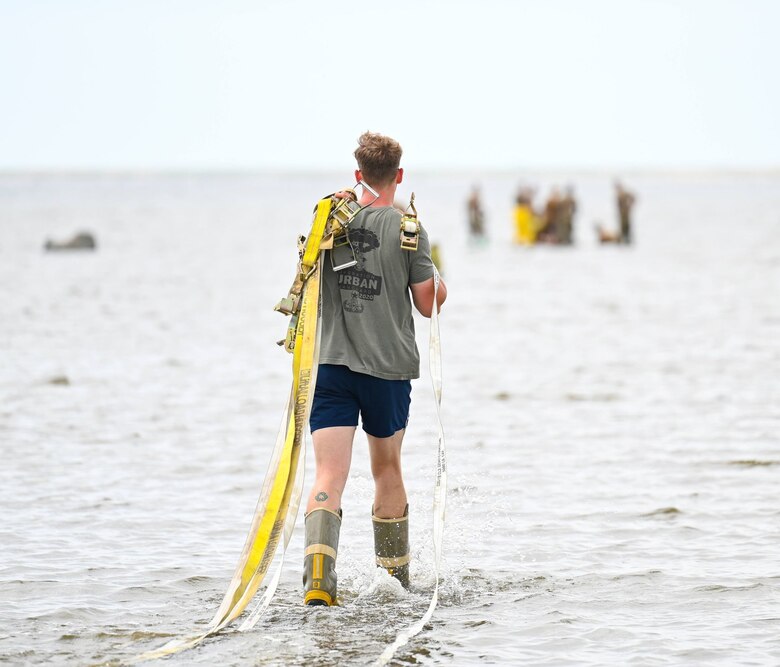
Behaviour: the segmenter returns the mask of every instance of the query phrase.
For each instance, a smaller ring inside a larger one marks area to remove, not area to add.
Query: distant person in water
[[[539,229],[540,222],[534,210],[534,189],[527,186],[523,186],[518,189],[515,199],[515,208],[514,212],[515,224],[515,243],[522,245],[533,245],[536,241],[536,235]]]
[[[485,237],[484,218],[484,212],[482,206],[479,187],[474,186],[467,202],[468,223],[470,236],[474,239],[481,239]]]
[[[523,245],[532,245],[536,242],[536,238],[539,222],[533,208],[534,190],[529,187],[519,187],[515,201],[514,214],[515,232],[514,237],[515,243]]]
[[[559,243],[558,234],[561,225],[560,217],[562,213],[562,200],[559,189],[555,186],[552,190],[545,206],[542,226],[537,235],[537,241],[541,243]]]
[[[636,200],[635,195],[624,188],[622,184],[616,180],[614,184],[617,210],[618,214],[618,227],[616,231],[609,230],[596,223],[595,228],[598,239],[601,244],[628,244],[632,243],[632,213]]]
[[[576,211],[576,200],[574,196],[574,188],[570,184],[566,189],[560,203],[560,207],[557,219],[556,234],[558,243],[568,245],[573,244],[573,227],[574,215]]]
[[[615,181],[615,187],[616,201],[617,205],[619,222],[619,242],[625,244],[630,244],[632,241],[632,225],[631,218],[632,212],[636,199],[634,194],[625,189],[619,181]]]

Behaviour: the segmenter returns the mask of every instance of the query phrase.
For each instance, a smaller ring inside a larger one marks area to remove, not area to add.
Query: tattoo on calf
[[[321,491],[315,496],[315,500],[319,502],[323,502],[327,500],[329,496],[328,495],[328,494],[323,491]]]

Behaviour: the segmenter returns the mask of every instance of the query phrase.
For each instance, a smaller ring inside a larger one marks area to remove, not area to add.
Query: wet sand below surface
[[[629,184],[639,193],[634,247],[597,247],[589,221],[614,219],[608,179],[591,175],[575,180],[581,201],[574,248],[510,246],[512,176],[483,179],[490,243],[472,246],[466,238],[465,202],[471,178],[406,175],[423,222],[441,250],[450,296],[441,318],[449,487],[440,605],[427,629],[398,653],[397,664],[772,665],[780,663],[780,506],[780,176],[636,176]],[[342,185],[338,177],[214,176],[4,176],[0,177],[0,500],[0,657],[9,664],[85,664],[123,660],[204,627],[219,605],[244,541],[289,388],[289,357],[273,343],[284,335],[286,320],[271,309],[292,281],[296,234],[305,233],[315,198]],[[165,664],[363,665],[371,663],[402,628],[423,615],[432,591],[431,501],[436,459],[436,424],[427,366],[427,320],[416,321],[423,362],[422,378],[414,382],[412,412],[404,453],[410,499],[413,589],[408,594],[374,566],[370,514],[372,489],[364,438],[359,435],[345,503],[338,567],[342,607],[312,610],[301,607],[302,520],[294,534],[277,595],[263,620],[249,633],[225,632]],[[95,231],[99,246],[95,253],[46,255],[42,240],[83,228]]]

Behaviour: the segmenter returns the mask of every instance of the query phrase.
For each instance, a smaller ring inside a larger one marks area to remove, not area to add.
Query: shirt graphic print
[[[365,269],[366,254],[379,249],[380,243],[378,236],[373,231],[363,228],[356,228],[349,231],[349,239],[353,249],[356,262],[354,266],[338,271],[338,285],[340,290],[347,293],[347,297],[343,302],[344,310],[353,313],[362,313],[364,309],[363,301],[372,301],[382,293],[382,277]]]

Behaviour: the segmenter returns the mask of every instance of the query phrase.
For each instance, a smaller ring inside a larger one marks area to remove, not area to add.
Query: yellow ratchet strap
[[[299,243],[300,258],[296,275],[287,297],[283,298],[275,307],[275,310],[291,316],[290,322],[285,339],[278,341],[288,352],[292,353],[295,345],[297,324],[301,301],[301,296],[304,286],[309,279],[320,255],[320,250],[332,206],[332,200],[329,196],[320,200],[315,209],[314,219],[308,236]]]
[[[319,256],[320,246],[325,230],[327,221],[330,214],[332,203],[331,197],[327,197],[322,199],[318,202],[314,219],[311,230],[309,234],[301,261],[303,270],[307,272],[313,268]]]
[[[207,637],[220,631],[243,612],[260,586],[273,560],[287,520],[288,510],[297,514],[300,495],[294,492],[300,456],[305,446],[305,435],[316,379],[319,354],[319,306],[322,257],[315,259],[303,288],[300,309],[295,331],[292,386],[283,422],[259,498],[248,537],[229,587],[217,612],[205,630],[198,634],[169,642],[160,648],[137,656],[132,662],[149,660],[173,654],[196,645]],[[316,249],[314,239],[309,239]]]
[[[242,566],[238,567],[235,574],[241,573],[231,600],[226,609],[220,624],[224,626],[241,614],[259,587],[271,563],[283,529],[309,414],[316,376],[315,359],[315,349],[319,304],[320,284],[319,263],[316,259],[312,273],[306,284],[296,330],[293,363],[292,409],[288,417],[285,442],[281,461],[260,523],[252,539]]]

